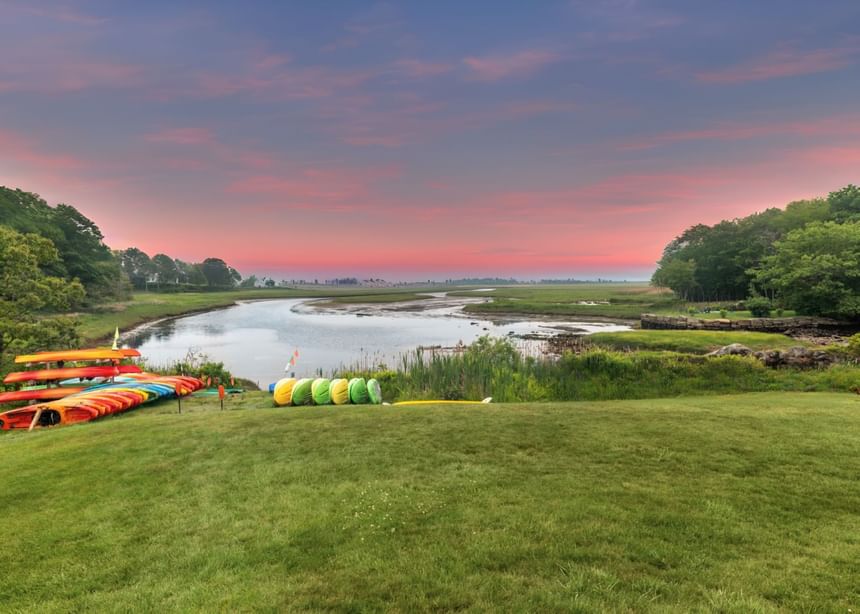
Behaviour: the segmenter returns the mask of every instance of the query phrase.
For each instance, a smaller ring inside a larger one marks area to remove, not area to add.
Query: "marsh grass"
[[[0,595],[3,611],[443,611],[846,612],[860,601],[860,535],[857,531],[860,405],[855,395],[778,393],[640,401],[496,405],[467,408],[328,407],[271,409],[269,396],[255,392],[219,411],[217,399],[195,399],[180,416],[169,403],[84,425],[0,436],[0,513],[4,519]]]
[[[807,369],[769,368],[753,357],[730,356],[708,357],[673,352],[653,351],[623,352],[592,348],[579,353],[566,353],[558,359],[524,356],[505,340],[482,337],[461,353],[451,354],[416,352],[404,355],[396,369],[347,369],[343,375],[347,377],[375,377],[381,382],[385,401],[415,399],[479,400],[489,396],[500,402],[636,399],[742,392],[773,391],[850,391],[860,383],[860,367],[852,364],[841,364],[826,368]]]

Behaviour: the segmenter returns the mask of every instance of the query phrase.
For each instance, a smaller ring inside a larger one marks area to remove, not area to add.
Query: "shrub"
[[[846,350],[849,355],[855,358],[860,358],[860,333],[856,333],[849,338],[847,342]]]
[[[746,308],[748,309],[753,317],[769,317],[771,312],[772,307],[770,302],[767,298],[760,296],[753,296],[745,301]]]
[[[720,309],[719,314],[720,312],[720,317],[724,319],[727,317],[727,313],[726,309],[722,308],[724,309]]]

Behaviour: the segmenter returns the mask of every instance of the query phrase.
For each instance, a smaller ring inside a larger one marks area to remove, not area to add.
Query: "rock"
[[[739,343],[734,343],[718,349],[707,354],[707,356],[715,356],[736,355],[745,356],[753,354],[751,349]]]

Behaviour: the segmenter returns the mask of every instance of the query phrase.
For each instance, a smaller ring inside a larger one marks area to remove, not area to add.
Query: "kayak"
[[[404,401],[396,402],[391,405],[395,406],[418,405],[456,404],[473,405],[480,405],[488,403],[484,401],[447,400],[417,400],[415,401]]]
[[[15,358],[15,363],[48,363],[62,361],[83,361],[106,360],[120,360],[140,356],[140,351],[133,349],[125,349],[113,350],[109,348],[97,348],[93,349],[53,351],[42,352],[26,355],[20,355]]]
[[[46,381],[103,377],[110,377],[121,374],[141,373],[140,367],[133,365],[123,365],[111,366],[99,366],[46,369],[9,373],[4,380],[4,384],[31,381]]]
[[[0,403],[8,403],[20,401],[37,400],[53,400],[63,398],[72,394],[84,391],[85,387],[79,387],[75,388],[69,387],[55,387],[53,388],[47,388],[20,390],[2,393],[0,393]]]
[[[161,376],[145,373],[138,373],[126,381],[93,386],[55,401],[49,401],[35,405],[9,410],[0,414],[0,429],[29,428],[36,421],[35,426],[44,427],[88,421],[103,416],[121,412],[155,400],[187,395],[203,387],[203,382],[196,378],[184,376]]]

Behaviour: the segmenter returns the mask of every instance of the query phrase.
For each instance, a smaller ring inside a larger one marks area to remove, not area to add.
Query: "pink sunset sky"
[[[860,180],[860,5],[856,2],[684,2],[629,0],[535,2],[223,3],[0,2],[0,184],[38,193],[51,203],[68,202],[97,222],[111,248],[135,247],[192,261],[219,256],[243,273],[292,278],[348,276],[418,279],[472,276],[647,279],[667,242],[693,223],[711,223],[828,192]]]

